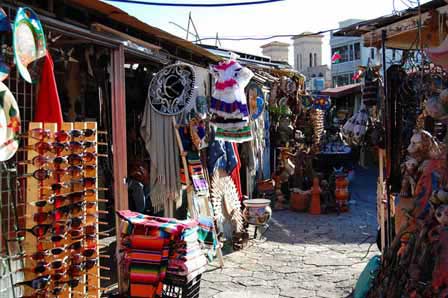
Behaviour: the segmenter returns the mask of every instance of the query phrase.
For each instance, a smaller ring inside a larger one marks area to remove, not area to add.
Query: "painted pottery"
[[[7,87],[6,85],[0,82],[0,161],[5,161],[10,159],[14,155],[18,148],[19,144],[18,139],[18,135],[20,132],[21,125],[19,109],[16,101],[13,95]]]
[[[18,9],[14,23],[13,32],[13,44],[14,54],[18,70],[22,78],[29,83],[33,83],[36,82],[40,74],[41,58],[45,57],[46,53],[46,43],[43,28],[36,13],[31,9],[26,7],[22,7]]]
[[[270,219],[272,214],[272,210],[269,206],[270,204],[270,200],[264,199],[254,199],[250,200],[246,200],[242,202],[245,206],[245,209],[243,213],[243,216],[247,223],[255,225],[265,225]]]

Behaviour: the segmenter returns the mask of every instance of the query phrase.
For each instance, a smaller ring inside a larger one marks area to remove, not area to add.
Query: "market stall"
[[[406,295],[410,297],[445,297],[447,292],[446,273],[446,177],[447,173],[446,154],[446,70],[437,64],[443,60],[437,60],[443,53],[443,41],[446,36],[446,24],[439,19],[444,17],[447,7],[445,1],[432,1],[416,9],[409,9],[399,16],[383,17],[341,30],[340,35],[363,35],[367,44],[382,48],[383,54],[387,46],[403,50],[403,60],[401,65],[386,66],[384,54],[382,70],[378,74],[384,95],[379,94],[376,102],[378,115],[375,126],[371,124],[370,143],[377,148],[379,157],[378,202],[378,221],[380,228],[378,243],[382,253],[381,258],[372,259],[367,269],[371,273],[369,278],[360,278],[357,287],[359,297],[402,297]],[[417,61],[413,60],[412,55],[420,57]]]

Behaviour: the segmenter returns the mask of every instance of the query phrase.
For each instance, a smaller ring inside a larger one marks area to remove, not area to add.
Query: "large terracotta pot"
[[[272,211],[270,207],[270,200],[264,199],[254,199],[248,200],[243,201],[245,208],[243,214],[243,216],[247,223],[255,225],[263,225],[267,223],[270,219],[272,214]]]

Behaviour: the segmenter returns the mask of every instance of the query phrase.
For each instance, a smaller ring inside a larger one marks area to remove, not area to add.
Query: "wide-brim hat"
[[[42,58],[46,56],[46,44],[44,32],[41,24],[36,13],[32,9],[25,7],[20,7],[17,12],[13,27],[13,43],[14,55],[19,73],[24,80],[30,83],[36,82],[40,74],[41,67],[43,60]]]
[[[6,85],[0,82],[0,161],[4,161],[8,160],[13,157],[17,150],[19,146],[19,140],[18,136],[20,132],[21,127],[20,114],[18,106],[16,101],[13,95]]]

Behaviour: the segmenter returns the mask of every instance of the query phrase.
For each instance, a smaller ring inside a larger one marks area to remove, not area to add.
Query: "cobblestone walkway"
[[[218,298],[281,297],[329,297],[342,298],[350,295],[358,277],[368,260],[378,252],[375,242],[376,236],[376,215],[375,194],[376,182],[374,174],[366,171],[358,174],[352,189],[352,202],[350,212],[339,215],[334,214],[315,216],[287,211],[275,212],[270,224],[270,228],[265,235],[267,241],[251,241],[248,247],[241,251],[229,254],[224,257],[225,268],[221,270],[211,267],[209,271],[202,276],[200,298],[214,297]]]

